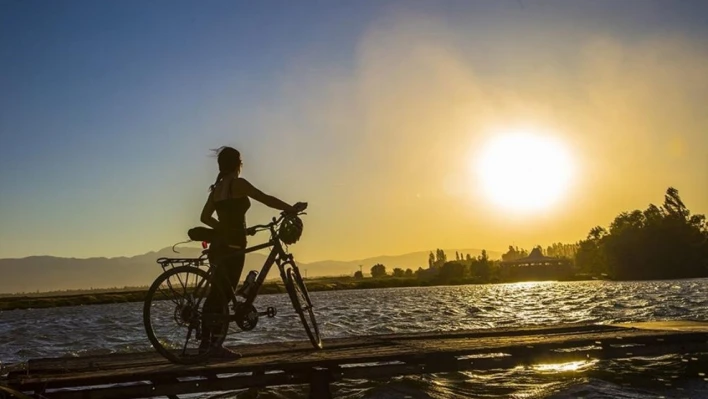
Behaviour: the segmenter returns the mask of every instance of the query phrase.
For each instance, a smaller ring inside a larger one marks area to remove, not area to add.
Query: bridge
[[[389,334],[324,340],[324,349],[316,350],[307,342],[283,342],[231,347],[244,355],[241,359],[226,361],[215,360],[202,364],[186,366],[171,364],[154,352],[126,353],[97,356],[33,359],[23,364],[10,364],[0,378],[0,394],[21,397],[68,399],[97,399],[162,397],[177,398],[181,395],[300,384],[309,385],[310,398],[331,398],[330,383],[347,379],[378,379],[404,375],[511,368],[539,364],[677,354],[683,356],[682,360],[691,364],[697,378],[708,376],[708,322],[687,321],[599,325],[587,324],[472,330],[438,333]]]

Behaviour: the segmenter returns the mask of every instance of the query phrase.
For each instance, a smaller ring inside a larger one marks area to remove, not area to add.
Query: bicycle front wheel
[[[299,316],[310,341],[316,349],[321,349],[323,346],[310,297],[303,280],[297,267],[287,269],[286,283],[286,287],[294,307]]]
[[[192,364],[206,361],[212,350],[223,342],[228,328],[229,314],[228,301],[222,301],[222,305],[205,315],[204,304],[209,292],[217,290],[216,295],[223,295],[220,285],[210,285],[208,273],[196,267],[188,266],[181,266],[169,270],[160,275],[151,286],[144,302],[143,317],[146,333],[155,350],[174,364]]]

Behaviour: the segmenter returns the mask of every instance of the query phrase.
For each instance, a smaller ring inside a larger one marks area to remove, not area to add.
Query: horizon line
[[[173,248],[170,246],[159,249],[132,255],[125,255],[109,257],[105,256],[78,257],[72,256],[60,256],[47,254],[35,255],[31,255],[20,257],[14,257],[0,258],[0,261],[5,260],[20,260],[32,258],[50,258],[80,260],[103,259],[109,260],[113,259],[130,258],[147,255],[153,253],[157,253],[166,249]],[[416,250],[408,252],[395,254],[384,254],[354,259],[345,260],[331,259],[332,258],[310,261],[301,263],[309,264],[323,262],[348,262],[361,261],[375,258],[386,257],[391,257],[402,256],[422,252],[433,252],[436,250]],[[505,253],[501,250],[480,248],[440,248],[444,251],[459,250],[461,249],[492,252]],[[197,249],[201,247],[189,246],[184,247],[185,248]],[[256,251],[252,253],[260,253]]]

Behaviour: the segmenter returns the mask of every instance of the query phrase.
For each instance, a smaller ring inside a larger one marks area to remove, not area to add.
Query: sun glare
[[[543,372],[568,372],[583,371],[587,369],[596,364],[597,364],[597,360],[585,360],[551,364],[538,364],[533,367],[535,370]]]
[[[487,198],[496,205],[507,210],[524,212],[541,210],[555,205],[567,192],[573,173],[573,162],[564,144],[553,137],[523,132],[497,135],[485,144],[476,159],[475,170],[483,191]]]

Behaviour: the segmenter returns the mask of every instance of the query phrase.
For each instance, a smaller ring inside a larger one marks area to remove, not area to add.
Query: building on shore
[[[503,261],[500,264],[500,274],[504,279],[523,280],[554,280],[566,278],[574,274],[572,262],[568,259],[562,258],[549,257],[542,254],[539,248],[534,248],[528,256],[518,259]]]

